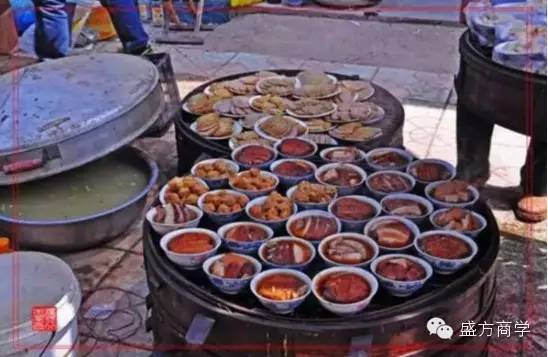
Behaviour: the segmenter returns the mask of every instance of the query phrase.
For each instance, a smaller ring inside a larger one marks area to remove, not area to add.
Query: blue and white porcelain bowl
[[[336,233],[340,233],[342,229],[342,225],[339,219],[334,215],[328,212],[320,210],[306,210],[293,215],[289,219],[286,224],[286,230],[289,235],[298,238],[302,237],[298,237],[292,232],[291,227],[295,221],[311,216],[318,216],[336,220]],[[320,243],[321,239],[319,240],[309,240],[315,247]],[[323,238],[324,240],[327,236]]]
[[[473,206],[479,199],[480,195],[477,189],[470,185],[468,185],[468,190],[471,194],[471,198],[469,201],[460,203],[453,203],[439,200],[433,197],[433,191],[440,185],[450,181],[441,181],[432,183],[427,185],[425,189],[425,195],[436,207],[441,208],[448,208],[455,207],[464,208]]]
[[[264,264],[264,265],[270,268],[279,268],[288,269],[305,270],[310,264],[314,259],[316,255],[316,251],[313,245],[309,242],[303,239],[292,237],[277,237],[263,243],[260,247],[258,251],[259,257]],[[277,244],[284,241],[295,242],[299,243],[309,249],[311,255],[308,260],[300,264],[292,264],[280,265],[273,262],[267,259],[266,254],[266,250],[269,246]]]
[[[335,189],[332,197],[330,201],[317,203],[305,202],[301,202],[295,199],[293,196],[298,186],[299,185],[295,185],[288,189],[286,193],[287,197],[292,199],[298,206],[300,209],[305,210],[309,210],[313,209],[318,210],[325,210],[327,209],[330,202],[338,197],[337,190]],[[321,184],[321,185],[326,186],[328,185],[325,185]]]
[[[215,254],[221,244],[221,240],[217,234],[211,230],[199,228],[186,228],[173,231],[163,236],[160,241],[160,246],[165,253],[169,260],[187,270],[198,270],[204,261]],[[208,235],[214,242],[214,248],[206,252],[191,254],[176,253],[168,249],[168,245],[171,240],[185,233],[200,233]]]
[[[442,214],[450,210],[452,208],[445,208],[443,209],[439,209],[433,212],[430,216],[430,222],[435,229],[442,230],[452,230],[466,235],[473,238],[477,237],[487,226],[487,222],[485,218],[481,215],[477,213],[470,210],[466,210],[480,223],[480,227],[477,229],[469,231],[459,231],[452,229],[447,228],[440,226],[437,222],[437,217]]]
[[[229,185],[231,189],[244,194],[251,199],[262,196],[264,196],[275,190],[278,186],[280,181],[277,176],[269,172],[260,170],[260,175],[268,177],[274,180],[274,185],[265,189],[261,190],[248,190],[240,188],[235,186],[232,180],[229,180]],[[247,171],[241,171],[237,176],[245,173]]]
[[[264,145],[256,144],[246,144],[239,146],[232,151],[231,156],[232,160],[245,169],[256,168],[263,169],[267,169],[273,161],[275,161],[278,155],[277,151],[275,148]],[[260,146],[270,151],[272,155],[270,159],[262,163],[254,165],[246,164],[239,162],[237,158],[240,152],[246,148],[255,146]]]
[[[427,280],[431,278],[433,274],[433,270],[430,264],[424,260],[408,254],[388,254],[380,256],[373,261],[370,266],[371,270],[378,280],[381,286],[385,288],[391,295],[398,297],[405,297],[413,294],[423,287]],[[378,273],[377,268],[379,263],[387,259],[396,259],[398,258],[405,258],[417,263],[423,268],[426,274],[423,279],[412,281],[401,281],[390,279]]]
[[[234,222],[224,225],[219,228],[217,232],[222,240],[224,245],[230,250],[237,253],[248,254],[254,254],[259,248],[262,244],[272,238],[274,234],[273,230],[269,227],[263,224],[251,222]],[[240,227],[241,226],[250,226],[258,228],[262,230],[266,233],[266,238],[262,240],[252,241],[249,242],[245,241],[238,241],[230,240],[226,238],[226,233],[230,230],[234,228]]]
[[[191,169],[191,174],[198,177],[196,173],[199,166],[208,164],[212,164],[216,162],[222,162],[235,173],[238,173],[239,169],[239,165],[235,162],[227,159],[216,158],[214,159],[209,159],[201,161],[195,164]],[[228,176],[223,178],[213,179],[205,178],[201,178],[206,182],[210,189],[219,189],[227,186],[228,182]]]
[[[357,195],[351,195],[338,198],[334,200],[330,203],[328,207],[328,211],[337,217],[341,222],[342,226],[342,230],[346,232],[356,232],[361,233],[364,227],[368,222],[381,214],[382,210],[381,206],[379,202],[371,198],[365,196]],[[353,220],[345,219],[336,215],[334,211],[336,205],[340,200],[346,198],[350,198],[361,201],[368,204],[374,208],[375,212],[373,216],[366,219],[360,220]]]
[[[411,200],[417,202],[424,207],[425,213],[419,216],[414,216],[398,215],[398,216],[406,218],[418,224],[422,223],[429,215],[433,212],[434,208],[431,202],[423,197],[414,194],[406,193],[395,193],[384,197],[380,202],[382,208],[384,213],[388,215],[395,215],[386,209],[385,203],[390,200],[396,200],[400,199]]]
[[[301,305],[310,293],[312,289],[312,283],[309,277],[305,274],[296,270],[286,269],[270,269],[257,275],[252,279],[250,287],[252,292],[257,298],[263,306],[275,313],[280,314],[291,314],[295,309]],[[258,284],[265,278],[276,274],[286,274],[294,276],[302,281],[307,285],[307,292],[295,299],[281,301],[269,299],[262,296],[257,292]]]
[[[410,174],[415,180],[418,185],[419,183],[421,188],[433,182],[438,182],[436,181],[425,181],[420,179],[413,174],[414,168],[418,165],[425,163],[437,164],[444,167],[448,171],[449,175],[446,180],[452,180],[456,175],[456,169],[453,165],[446,161],[438,159],[433,159],[427,158],[429,159],[422,159],[414,161],[407,166],[406,173]],[[443,181],[442,179],[438,181]]]
[[[382,252],[395,253],[401,253],[409,249],[414,246],[414,242],[416,238],[420,235],[420,231],[417,225],[412,221],[406,218],[398,216],[379,216],[369,221],[365,226],[363,231],[364,235],[373,239],[372,231],[381,224],[395,221],[404,224],[411,232],[414,238],[407,245],[397,248],[384,246],[379,244],[377,241],[379,248]]]
[[[324,149],[320,151],[320,156],[325,162],[330,163],[341,163],[341,161],[337,161],[335,160],[329,159],[329,155],[334,152],[351,148],[357,153],[357,157],[355,160],[346,162],[346,163],[353,164],[358,166],[362,165],[365,159],[366,155],[364,151],[352,146],[338,146],[336,147],[332,147]]]
[[[187,228],[194,228],[198,226],[200,221],[203,216],[203,212],[197,206],[187,205],[186,208],[190,209],[197,215],[195,219],[182,223],[171,224],[154,222],[154,219],[157,213],[157,208],[155,207],[150,208],[145,215],[145,217],[152,227],[155,232],[162,235],[174,230],[178,229]]]
[[[325,309],[339,316],[345,317],[354,315],[364,310],[369,304],[377,292],[378,290],[378,283],[376,278],[372,274],[362,268],[342,266],[340,267],[333,267],[321,271],[312,279],[312,287],[313,293],[316,298]],[[318,290],[321,282],[329,275],[335,273],[344,273],[354,273],[364,278],[370,286],[370,294],[364,299],[354,303],[346,304],[334,303],[323,298]]]
[[[210,272],[212,264],[223,257],[227,254],[220,254],[209,258],[203,263],[202,267],[204,272],[212,284],[213,285],[224,293],[232,295],[237,294],[247,287],[253,278],[255,276],[261,272],[262,266],[255,258],[245,255],[235,254],[241,256],[251,262],[254,267],[254,275],[247,277],[238,279],[230,278],[225,278],[215,275]]]
[[[230,193],[236,196],[244,196],[248,200],[247,196],[242,193],[232,190],[226,190],[222,189],[220,190],[216,190],[210,191],[205,193],[200,196],[197,203],[199,207],[211,221],[218,225],[222,225],[226,223],[236,221],[243,214],[245,209],[243,206],[241,210],[236,212],[225,214],[218,213],[214,212],[209,212],[204,209],[205,201],[206,196],[219,193],[224,192]]]
[[[256,222],[261,223],[268,226],[274,230],[284,226],[284,225],[288,220],[290,216],[282,219],[274,220],[266,220],[258,218],[250,214],[250,208],[256,205],[261,205],[267,200],[268,196],[262,196],[256,198],[252,200],[246,205],[245,210],[247,216]],[[297,213],[298,209],[297,205],[293,203],[293,210],[292,215],[295,215]]]
[[[323,184],[331,186],[336,188],[339,196],[351,195],[360,189],[363,185],[367,177],[366,173],[363,169],[358,166],[352,164],[340,163],[333,163],[331,164],[327,164],[320,167],[316,170],[315,177],[317,181]],[[336,168],[340,168],[352,170],[358,173],[361,177],[360,181],[354,185],[342,186],[331,185],[323,181],[322,177],[325,172],[331,169],[335,169]]]
[[[386,170],[384,171],[379,171],[372,174],[368,176],[367,180],[365,182],[367,188],[375,198],[380,199],[394,193],[407,193],[412,191],[415,186],[416,182],[414,178],[410,175],[406,173],[400,171],[392,170]],[[373,188],[371,184],[371,180],[378,176],[383,175],[387,175],[391,175],[398,176],[402,178],[408,182],[408,187],[404,190],[396,192],[384,192]]]
[[[276,142],[275,141],[274,147],[277,151],[279,155],[280,156],[286,158],[304,159],[312,157],[317,153],[318,147],[316,143],[310,140],[306,139],[302,137],[299,137],[295,138],[285,138],[281,139]],[[302,156],[294,156],[286,154],[280,151],[280,147],[283,143],[285,140],[289,140],[290,139],[297,139],[310,145],[313,149],[309,154]]]
[[[478,247],[473,239],[457,232],[441,230],[433,230],[421,234],[415,241],[415,248],[420,256],[431,264],[435,272],[442,275],[448,275],[456,272],[464,267],[471,262],[478,252]],[[434,256],[427,253],[421,248],[421,240],[432,235],[447,235],[455,237],[465,242],[470,247],[471,253],[469,256],[461,259],[446,259]]]
[[[312,180],[317,169],[316,165],[310,161],[298,159],[281,159],[273,162],[270,166],[270,171],[276,175],[282,185],[286,187],[295,185],[302,181],[308,181]],[[281,164],[287,162],[300,162],[312,168],[312,170],[309,174],[302,176],[289,176],[281,175],[275,172],[275,169]]]
[[[355,233],[347,233],[346,232],[332,235],[326,238],[321,241],[318,247],[318,252],[323,261],[329,266],[349,266],[365,268],[367,266],[378,256],[379,252],[379,248],[376,242],[372,239],[361,234]],[[332,241],[339,238],[350,238],[358,241],[370,247],[373,251],[372,256],[368,259],[362,262],[355,264],[348,264],[337,262],[329,258],[326,253],[327,245]]]
[[[168,193],[169,185],[169,180],[168,183],[164,185],[161,189],[159,193],[159,199],[161,204],[164,205],[168,203],[169,203],[166,199],[166,194]],[[210,188],[205,181],[197,177],[192,176],[193,179],[197,181],[200,185],[204,187],[206,191],[210,191]],[[187,176],[180,176],[183,177],[189,177]]]
[[[413,156],[407,151],[402,149],[389,147],[381,148],[374,149],[368,152],[365,157],[368,166],[371,170],[376,171],[392,170],[399,171],[405,171],[407,167],[413,160]],[[392,152],[397,154],[405,160],[405,164],[392,166],[386,166],[375,164],[372,159],[377,156],[387,154]]]

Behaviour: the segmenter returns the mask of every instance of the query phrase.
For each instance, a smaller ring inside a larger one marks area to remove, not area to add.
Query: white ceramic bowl
[[[391,295],[398,297],[405,297],[411,295],[419,290],[423,287],[427,280],[431,278],[433,274],[433,270],[430,264],[424,260],[408,254],[386,254],[388,255],[383,255],[375,259],[371,264],[371,270],[378,280],[381,286],[385,288]],[[395,258],[405,258],[417,263],[423,268],[426,274],[423,279],[411,281],[400,281],[387,278],[377,272],[377,267],[380,262],[387,259],[393,259]]]
[[[320,256],[328,266],[346,266],[361,267],[363,268],[367,266],[378,256],[379,252],[379,248],[376,242],[372,239],[361,234],[355,233],[340,233],[329,236],[321,241],[318,247],[318,252]],[[373,254],[370,258],[363,262],[356,264],[346,264],[334,261],[330,259],[326,256],[324,252],[328,243],[333,240],[334,240],[340,237],[346,237],[363,242],[365,244],[369,245],[373,250]]]
[[[328,207],[328,211],[337,217],[341,221],[342,225],[342,230],[349,232],[362,232],[365,225],[372,219],[378,216],[382,213],[382,209],[379,202],[371,198],[365,196],[357,195],[351,195],[338,198],[332,201],[331,202]],[[334,211],[336,205],[340,200],[346,198],[346,199],[350,198],[361,201],[370,205],[374,208],[376,213],[371,217],[366,219],[360,220],[351,220],[342,218],[337,216]]]
[[[251,222],[232,222],[234,223],[229,223],[219,228],[217,232],[220,237],[223,241],[224,245],[230,250],[238,253],[247,254],[251,254],[255,253],[264,242],[272,238],[274,234],[273,230],[269,227],[263,224]],[[235,228],[241,226],[253,226],[263,230],[266,234],[266,239],[250,242],[243,242],[230,240],[226,239],[226,233],[231,229]]]
[[[471,213],[473,217],[477,219],[480,223],[480,228],[470,231],[461,231],[453,230],[463,234],[464,234],[473,238],[477,237],[487,226],[487,222],[485,218],[481,215],[477,213],[470,210],[465,210]],[[443,209],[439,209],[433,212],[430,216],[430,222],[435,229],[440,230],[452,230],[443,227],[437,224],[436,221],[437,216],[450,210],[450,208],[445,208]]]
[[[383,246],[376,242],[378,245],[381,251],[394,253],[406,251],[407,250],[414,246],[414,242],[419,235],[420,235],[420,231],[417,225],[412,221],[406,218],[399,216],[381,216],[373,219],[368,222],[365,226],[363,232],[365,236],[369,237],[374,240],[370,234],[371,230],[379,224],[385,222],[396,221],[402,223],[408,227],[411,231],[413,235],[413,238],[410,243],[404,246],[396,248]]]
[[[348,148],[347,146],[338,146],[336,147],[332,147],[324,149],[320,151],[320,156],[325,162],[330,163],[347,163],[351,164],[360,165],[364,160],[366,156],[365,152],[363,150],[353,147],[351,147],[359,153],[359,158],[355,160],[347,162],[344,162],[332,160],[328,159],[327,155],[332,152],[335,151],[343,149]]]
[[[446,168],[450,175],[446,180],[452,180],[456,175],[456,170],[454,166],[448,162],[443,160],[435,159],[422,159],[414,161],[407,166],[406,172],[415,178],[416,182],[425,186],[433,182],[438,182],[436,181],[424,181],[419,179],[412,174],[412,171],[414,167],[423,163],[433,163],[438,164]],[[441,179],[437,181],[442,181]]]
[[[205,197],[212,194],[216,194],[222,192],[227,192],[239,196],[244,196],[248,199],[243,193],[232,190],[224,189],[216,190],[207,192],[200,196],[198,200],[198,206],[211,221],[215,223],[220,225],[237,220],[244,212],[245,208],[243,207],[239,211],[227,214],[222,214],[213,212],[209,212],[204,209],[204,205]]]
[[[231,156],[232,160],[243,168],[247,169],[254,168],[267,169],[272,162],[275,161],[278,155],[277,151],[272,147],[267,146],[258,144],[246,144],[239,146],[232,151]],[[259,164],[245,164],[237,160],[238,154],[244,149],[248,147],[253,147],[258,146],[268,149],[272,154],[271,159]]]
[[[163,236],[160,241],[160,246],[165,253],[169,260],[187,270],[192,270],[199,269],[204,261],[215,254],[221,244],[221,240],[217,234],[210,230],[198,228],[186,228],[173,231]],[[186,254],[173,252],[168,249],[168,245],[171,240],[185,233],[200,233],[207,234],[215,241],[214,248],[205,252],[193,254]]]
[[[277,141],[274,145],[275,148],[280,156],[286,158],[304,159],[309,158],[315,155],[318,150],[317,144],[314,142],[310,140],[300,137],[296,137],[298,138],[284,138],[280,140]],[[280,151],[279,146],[285,141],[289,139],[296,139],[305,142],[310,145],[312,146],[313,150],[312,152],[306,155],[302,156],[296,156],[285,154]]]
[[[263,306],[275,313],[280,314],[291,314],[296,308],[302,304],[302,303],[310,293],[312,289],[312,283],[309,277],[305,274],[296,270],[288,269],[270,269],[260,273],[253,278],[250,285],[252,293],[254,294]],[[282,301],[269,299],[258,294],[257,289],[258,284],[261,280],[275,274],[286,274],[294,276],[304,282],[307,286],[307,292],[301,296],[295,299]]]
[[[317,181],[323,184],[329,185],[337,188],[338,195],[340,196],[349,195],[355,193],[363,184],[367,177],[366,172],[361,168],[357,166],[352,164],[338,163],[334,163],[328,164],[319,167],[315,174],[315,177]],[[350,186],[341,186],[331,185],[325,182],[321,178],[322,174],[328,170],[334,168],[344,168],[351,169],[356,172],[361,176],[361,180],[357,184]]]
[[[468,191],[471,193],[472,197],[471,201],[460,203],[452,203],[439,200],[433,197],[433,190],[440,185],[449,181],[439,181],[427,185],[425,189],[425,195],[436,207],[441,208],[446,208],[457,207],[464,208],[473,206],[479,199],[480,195],[477,189],[470,185],[468,185]]]
[[[372,174],[368,176],[365,183],[367,188],[372,194],[375,198],[381,199],[386,196],[391,194],[398,193],[407,193],[412,191],[416,183],[415,179],[409,174],[394,170],[387,170],[383,171],[379,171]],[[374,178],[381,175],[385,175],[388,174],[402,177],[404,179],[409,183],[409,187],[403,191],[393,192],[386,192],[377,190],[372,187],[370,181]]]
[[[340,233],[342,228],[340,220],[334,215],[328,212],[321,210],[306,210],[293,215],[289,218],[286,224],[286,230],[289,235],[298,238],[302,238],[294,235],[290,228],[293,223],[298,220],[304,218],[311,216],[319,216],[334,219],[336,223],[337,228],[335,233]],[[324,239],[328,236],[319,240],[309,241],[314,245],[318,245],[322,239]]]
[[[196,172],[198,167],[205,164],[212,164],[216,162],[220,161],[224,163],[229,167],[236,173],[239,171],[239,165],[235,162],[227,159],[218,158],[214,159],[209,159],[201,161],[195,164],[191,169],[191,174],[197,177]],[[206,182],[210,189],[218,189],[226,186],[228,182],[228,177],[225,178],[215,179],[202,178]]]
[[[342,266],[340,267],[333,267],[321,271],[312,279],[312,292],[316,298],[325,309],[337,315],[345,317],[346,316],[350,316],[358,313],[362,311],[367,307],[378,290],[378,283],[376,278],[372,274],[362,268]],[[341,273],[341,272],[357,274],[365,279],[368,283],[371,290],[369,295],[364,299],[355,303],[345,304],[333,303],[323,298],[317,290],[321,281],[327,276],[334,273]]]
[[[283,219],[277,220],[265,220],[257,218],[251,215],[250,212],[250,208],[258,204],[263,204],[269,196],[262,196],[256,198],[252,200],[246,205],[245,210],[247,216],[256,222],[264,224],[275,230],[283,226],[287,221],[289,217]],[[293,203],[293,216],[299,211],[297,205]]]
[[[383,148],[379,148],[369,151],[365,157],[368,167],[375,171],[393,170],[400,171],[405,171],[407,167],[413,160],[413,156],[407,151],[402,149],[387,147]],[[378,155],[384,154],[389,152],[393,152],[399,155],[407,161],[405,164],[401,165],[391,166],[389,167],[376,164],[373,162],[373,158]]]
[[[302,270],[306,269],[309,265],[314,259],[316,255],[316,251],[313,245],[309,242],[303,239],[292,237],[277,237],[263,243],[260,247],[258,253],[259,257],[264,264],[270,268],[278,268],[291,269]],[[311,252],[311,256],[309,260],[305,262],[300,264],[296,264],[282,265],[276,264],[268,260],[265,256],[265,252],[266,248],[272,244],[275,244],[281,241],[287,241],[298,242],[304,245],[309,248]]]
[[[247,190],[239,188],[233,185],[232,180],[229,180],[229,185],[231,189],[244,194],[251,199],[261,196],[266,195],[275,190],[279,186],[280,181],[276,175],[272,173],[265,171],[260,170],[260,174],[274,179],[275,183],[274,185],[268,188],[261,190]],[[248,171],[242,171],[236,176],[241,176]]]
[[[317,166],[313,163],[309,161],[305,160],[297,159],[281,159],[273,162],[270,166],[270,170],[273,174],[277,176],[281,184],[285,186],[290,186],[295,185],[302,181],[308,181],[314,178],[315,171],[317,170]],[[275,173],[275,169],[284,162],[300,162],[304,163],[312,168],[312,172],[306,175],[302,176],[288,176],[282,175]]]
[[[326,202],[317,203],[301,202],[294,199],[292,197],[297,188],[297,184],[287,190],[286,195],[289,198],[293,199],[294,202],[303,210],[317,209],[322,210],[326,210],[330,202],[338,197],[338,194],[336,190],[334,195],[330,201]]]
[[[147,220],[150,224],[155,232],[161,235],[165,234],[169,232],[177,229],[188,228],[193,228],[197,227],[200,221],[203,216],[203,212],[197,206],[187,205],[187,208],[191,210],[197,214],[197,217],[193,220],[182,223],[176,224],[172,224],[158,223],[154,221],[154,216],[155,218],[157,212],[157,208],[153,207],[148,210],[145,216]]]
[[[159,199],[161,204],[164,205],[168,203],[166,199],[165,200],[165,196],[168,190],[168,186],[169,180],[161,189],[159,193]],[[206,191],[209,191],[210,188],[205,181],[197,177],[193,177],[193,179],[194,179],[206,188]],[[186,176],[181,176],[184,177]]]
[[[202,267],[204,272],[212,284],[221,291],[226,294],[233,295],[237,294],[247,287],[254,276],[255,276],[261,272],[262,268],[261,264],[254,258],[250,256],[238,254],[236,255],[242,256],[253,264],[255,271],[254,275],[244,278],[228,278],[220,277],[211,273],[210,269],[213,263],[225,256],[227,254],[220,254],[209,258],[203,263]]]
[[[442,275],[448,275],[456,272],[471,262],[478,252],[478,247],[473,239],[462,234],[453,231],[437,230],[432,230],[421,234],[415,241],[415,248],[421,257],[430,263],[434,269],[435,272]],[[471,253],[468,257],[460,259],[446,259],[433,256],[422,250],[420,246],[420,241],[426,237],[439,234],[452,236],[462,240],[468,244],[471,249]]]
[[[394,215],[385,209],[384,203],[389,200],[394,199],[407,199],[415,201],[419,203],[425,207],[426,211],[423,215],[419,216],[401,216],[409,219],[414,222],[418,224],[422,222],[433,212],[434,208],[430,201],[420,196],[412,194],[406,193],[395,193],[397,194],[392,194],[384,197],[380,202],[382,208],[384,213],[388,215]]]

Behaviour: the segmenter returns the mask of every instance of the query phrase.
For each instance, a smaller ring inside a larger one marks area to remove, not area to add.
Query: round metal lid
[[[119,54],[99,54],[88,56],[74,56],[37,64],[0,76],[0,185],[28,181],[62,172],[97,159],[130,142],[152,125],[163,109],[163,96],[159,82],[159,73],[152,63],[139,57]]]

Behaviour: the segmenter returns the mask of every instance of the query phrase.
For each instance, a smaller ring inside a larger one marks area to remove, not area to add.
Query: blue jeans
[[[70,33],[69,17],[65,8],[66,0],[34,0],[36,11],[35,48],[36,54],[41,58],[57,58],[66,56],[70,49],[71,38]],[[110,17],[126,53],[138,53],[147,46],[149,39],[143,28],[138,10],[134,0],[101,0],[101,4],[108,10]]]

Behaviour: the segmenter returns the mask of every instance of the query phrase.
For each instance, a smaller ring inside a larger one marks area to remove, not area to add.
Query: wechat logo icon
[[[453,330],[451,326],[447,325],[444,320],[438,317],[432,317],[427,323],[426,327],[430,335],[437,335],[441,339],[447,340],[451,338],[453,334]]]

